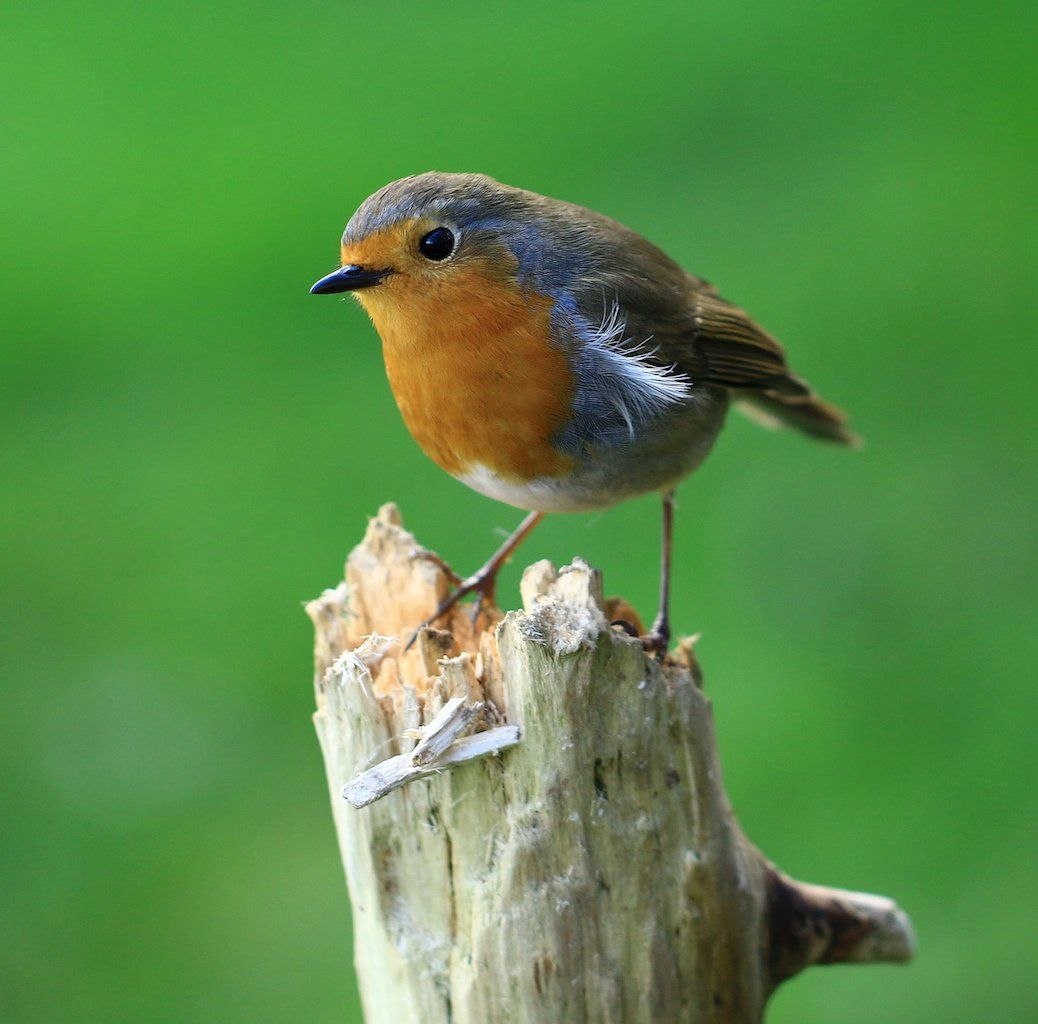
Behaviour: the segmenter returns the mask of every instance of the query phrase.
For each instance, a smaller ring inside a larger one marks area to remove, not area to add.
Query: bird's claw
[[[654,624],[650,632],[640,637],[643,647],[646,652],[654,655],[660,662],[665,659],[668,651],[670,636],[669,623],[665,620],[661,621],[658,619]]]
[[[438,562],[453,577],[453,581],[457,584],[456,589],[441,602],[433,614],[421,623],[415,630],[403,649],[404,655],[411,648],[422,631],[430,627],[452,609],[465,597],[472,593],[477,593],[477,599],[473,604],[472,623],[475,624],[485,605],[493,605],[495,593],[495,575],[490,573],[484,574],[478,573],[464,580],[452,573],[436,555],[429,553],[434,561]]]

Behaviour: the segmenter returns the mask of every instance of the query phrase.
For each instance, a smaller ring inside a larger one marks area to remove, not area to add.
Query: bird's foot
[[[647,653],[654,654],[658,660],[663,661],[667,654],[670,637],[670,628],[668,619],[662,615],[657,617],[650,632],[640,637],[643,647]]]
[[[496,572],[487,571],[485,567],[473,575],[463,580],[455,575],[454,579],[458,584],[453,592],[441,601],[435,612],[418,626],[403,649],[405,654],[412,646],[423,629],[429,628],[451,610],[464,598],[473,593],[477,595],[472,607],[472,622],[476,622],[485,605],[493,605],[495,596]],[[433,556],[434,560],[439,556]]]

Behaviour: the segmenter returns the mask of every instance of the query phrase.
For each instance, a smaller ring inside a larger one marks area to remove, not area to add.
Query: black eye
[[[428,259],[435,261],[442,261],[451,255],[454,249],[455,241],[453,233],[445,227],[438,227],[429,232],[420,239],[419,246],[420,252]]]

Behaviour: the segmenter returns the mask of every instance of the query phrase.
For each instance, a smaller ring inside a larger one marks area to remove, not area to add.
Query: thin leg
[[[405,652],[414,642],[419,632],[441,618],[463,598],[471,593],[478,593],[477,612],[484,602],[493,602],[497,574],[521,543],[544,517],[545,513],[539,512],[530,512],[518,527],[476,573],[461,582],[449,596],[443,600],[434,613],[418,627],[405,648]]]
[[[662,532],[659,611],[649,634],[643,638],[643,642],[648,650],[653,651],[662,659],[666,654],[670,637],[669,614],[669,591],[672,545],[674,498],[674,490],[664,492],[662,499]]]

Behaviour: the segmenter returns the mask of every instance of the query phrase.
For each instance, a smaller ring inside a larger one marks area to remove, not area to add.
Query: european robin
[[[491,600],[497,571],[546,513],[601,509],[646,492],[661,492],[664,507],[660,609],[645,646],[663,655],[669,639],[668,600],[674,489],[710,452],[732,402],[768,426],[788,425],[816,438],[853,445],[843,412],[819,398],[788,366],[783,348],[742,310],[726,301],[706,281],[686,271],[639,234],[595,211],[493,181],[485,175],[429,172],[390,183],[366,199],[348,222],[341,242],[341,267],[312,285],[312,294],[354,292],[381,336],[388,379],[404,421],[423,450],[446,471],[476,491],[530,512],[507,542],[439,607],[431,623],[469,592]]]

